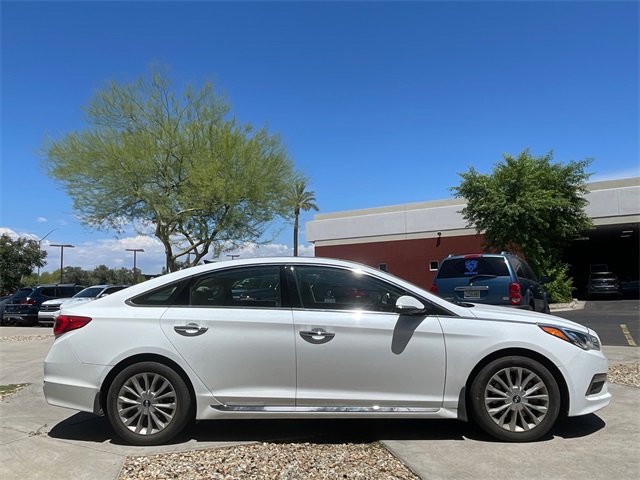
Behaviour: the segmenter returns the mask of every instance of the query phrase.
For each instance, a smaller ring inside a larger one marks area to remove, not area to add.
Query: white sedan
[[[107,416],[116,434],[131,444],[148,445],[166,442],[182,431],[189,421],[238,418],[420,418],[473,419],[489,434],[502,441],[533,441],[547,434],[559,416],[580,416],[599,410],[611,402],[606,380],[607,364],[597,334],[584,326],[553,316],[498,307],[450,303],[393,275],[359,264],[331,259],[291,257],[226,261],[187,269],[136,285],[93,302],[63,308],[54,327],[56,339],[45,360],[44,394],[50,404]]]

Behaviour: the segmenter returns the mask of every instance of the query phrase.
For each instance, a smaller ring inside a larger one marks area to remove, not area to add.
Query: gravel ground
[[[345,444],[335,445],[302,443],[298,444],[286,444],[264,443],[209,450],[140,457],[131,457],[126,460],[118,480],[166,479],[195,480],[260,480],[264,479],[283,480],[298,480],[302,479],[325,480],[351,479],[356,480],[420,480],[416,475],[388,451],[378,443],[368,444]]]

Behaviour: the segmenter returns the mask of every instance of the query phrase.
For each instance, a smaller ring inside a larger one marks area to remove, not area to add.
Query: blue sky
[[[72,243],[76,248],[65,251],[65,265],[132,267],[130,248],[145,248],[137,264],[146,273],[158,273],[164,264],[162,249],[155,239],[88,230],[81,226],[70,199],[41,171],[38,151],[47,132],[55,136],[83,127],[81,108],[106,79],[131,80],[147,73],[152,62],[169,64],[176,82],[198,84],[213,77],[227,95],[239,120],[260,126],[268,122],[270,130],[281,135],[295,164],[309,176],[322,213],[450,198],[450,188],[460,183],[458,174],[472,167],[487,174],[506,152],[515,155],[527,147],[537,156],[553,149],[557,162],[592,157],[593,180],[639,176],[639,3],[635,1],[487,2],[57,2],[1,1],[1,232],[40,238],[57,227],[42,244],[50,251],[46,272],[58,268],[59,250],[48,243]],[[292,228],[287,225],[269,247],[243,249],[242,255],[291,254]],[[303,253],[312,254],[302,231]],[[312,220],[314,213],[307,213],[301,222]]]

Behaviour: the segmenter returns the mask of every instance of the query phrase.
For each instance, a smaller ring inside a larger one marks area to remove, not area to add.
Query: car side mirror
[[[424,304],[415,298],[410,296],[405,295],[398,298],[396,302],[395,308],[397,313],[404,315],[415,315],[422,314],[427,310]]]
[[[547,284],[551,282],[551,278],[548,276],[544,275],[539,278],[539,282],[542,286],[543,285]]]

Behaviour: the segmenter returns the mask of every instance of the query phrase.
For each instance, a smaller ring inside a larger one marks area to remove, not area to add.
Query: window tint
[[[535,274],[531,268],[527,263],[523,262],[523,267],[527,278],[535,282],[539,282]]]
[[[58,292],[58,296],[62,298],[68,298],[72,297],[77,293],[78,293],[83,289],[79,287],[59,287]]]
[[[509,271],[504,257],[471,257],[467,258],[445,259],[442,263],[439,271],[437,275],[438,278],[449,278],[470,277],[478,275],[505,276],[509,276]]]
[[[41,288],[39,294],[43,296],[54,297],[59,297],[56,292],[56,288],[54,287]]]
[[[26,298],[32,293],[34,289],[30,288],[23,288],[21,289],[20,289],[13,295],[11,299],[12,301]]]
[[[116,287],[112,287],[106,288],[102,295],[109,295],[125,288],[127,288],[122,286],[118,286]]]
[[[395,311],[395,304],[397,299],[406,293],[403,289],[363,273],[349,270],[326,267],[304,266],[296,266],[295,274],[302,302],[304,308],[324,309],[359,310],[390,312]]]
[[[181,292],[185,290],[185,285],[191,279],[187,278],[177,282],[155,289],[129,300],[129,303],[142,306],[168,306],[176,304],[182,304],[187,303],[181,299]]]
[[[523,264],[521,260],[517,258],[510,258],[509,260],[511,264],[515,274],[519,279],[523,279],[527,277],[526,276],[524,269]]]
[[[258,307],[277,307],[281,306],[280,266],[265,266],[263,267],[252,267],[232,269],[208,274],[197,278],[190,288],[190,304],[194,306]]]

